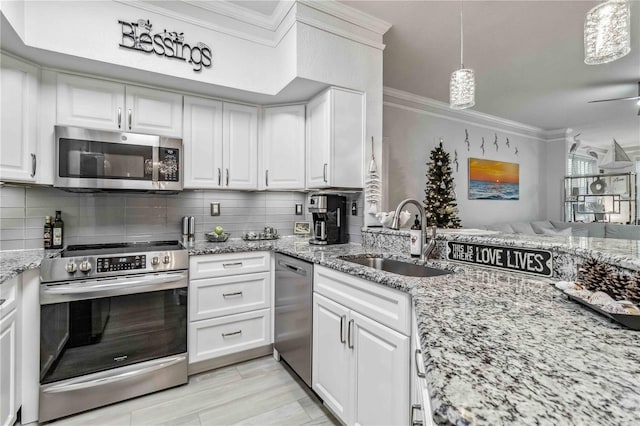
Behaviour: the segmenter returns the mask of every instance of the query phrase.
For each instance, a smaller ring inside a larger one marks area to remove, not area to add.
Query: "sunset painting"
[[[469,158],[469,199],[476,200],[519,200],[519,164],[515,163],[497,161],[474,158]]]

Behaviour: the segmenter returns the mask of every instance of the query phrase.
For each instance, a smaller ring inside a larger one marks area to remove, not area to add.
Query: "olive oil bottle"
[[[51,248],[62,248],[63,246],[64,223],[61,217],[61,211],[56,211],[56,216],[53,225],[52,244]]]

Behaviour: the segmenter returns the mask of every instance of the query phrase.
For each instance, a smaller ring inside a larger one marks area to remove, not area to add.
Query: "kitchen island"
[[[197,242],[188,252],[193,255],[269,250],[290,255],[411,294],[413,298],[434,417],[438,423],[462,425],[537,424],[607,424],[618,425],[635,424],[640,414],[640,333],[627,330],[567,299],[553,284],[556,280],[437,260],[428,262],[430,266],[453,270],[454,274],[425,278],[406,277],[355,264],[339,257],[370,255],[403,258],[400,254],[353,244],[322,247],[310,246],[304,239],[286,237],[271,242],[248,242],[232,239],[225,243]],[[25,256],[31,266],[38,262]],[[625,264],[633,264],[634,259],[628,258]],[[6,268],[3,255],[3,277]]]

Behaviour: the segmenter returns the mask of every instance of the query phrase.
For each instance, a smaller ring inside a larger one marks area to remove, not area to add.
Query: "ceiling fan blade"
[[[592,103],[607,102],[612,101],[631,100],[636,100],[640,99],[640,96],[634,96],[632,97],[618,98],[608,99],[598,100],[588,101],[588,103]]]

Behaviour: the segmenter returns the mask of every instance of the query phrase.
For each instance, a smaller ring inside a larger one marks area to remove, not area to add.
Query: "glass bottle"
[[[44,248],[49,250],[52,246],[52,241],[53,227],[51,221],[51,216],[46,216],[45,221],[43,235]]]
[[[56,216],[54,221],[53,228],[52,248],[63,248],[63,239],[64,223],[61,217],[61,211],[56,211]]]

